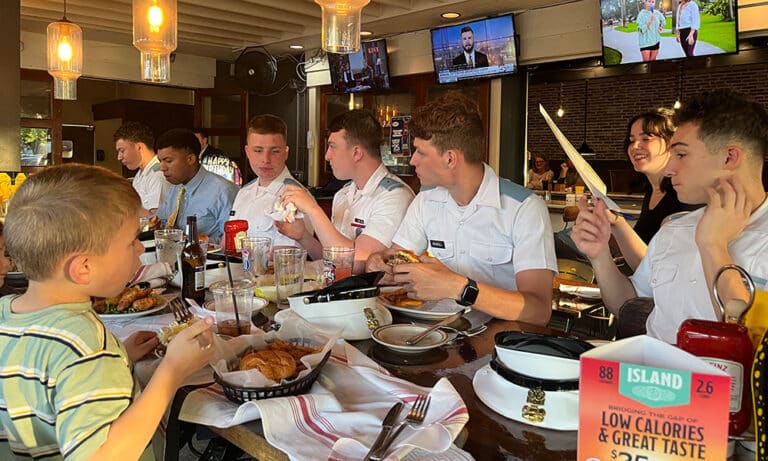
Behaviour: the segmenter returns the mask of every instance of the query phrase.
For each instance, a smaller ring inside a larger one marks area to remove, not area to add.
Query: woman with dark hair
[[[683,50],[686,57],[694,56],[694,50],[697,40],[701,22],[699,8],[695,0],[681,0],[677,8],[675,33],[677,42],[681,44]]]
[[[662,108],[635,116],[628,121],[624,147],[636,172],[643,173],[648,180],[648,189],[644,197],[641,213],[633,229],[622,216],[610,214],[609,219],[612,225],[612,234],[615,238],[628,265],[634,270],[645,254],[648,243],[661,226],[664,219],[671,214],[692,209],[679,201],[669,178],[664,175],[666,165],[670,157],[669,144],[676,127],[672,121],[672,111]]]
[[[552,182],[555,173],[550,168],[548,162],[544,156],[540,154],[534,154],[532,157],[533,168],[529,169],[528,174],[528,182],[526,186],[529,189],[540,190],[544,189],[543,185],[543,181]]]

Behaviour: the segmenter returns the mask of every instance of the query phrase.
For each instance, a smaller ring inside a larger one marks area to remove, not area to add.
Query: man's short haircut
[[[412,135],[432,143],[441,154],[450,149],[454,149],[462,152],[467,162],[473,164],[481,163],[483,159],[483,152],[485,140],[485,130],[476,104],[468,98],[458,93],[449,93],[444,96],[419,108],[409,123],[408,127]]]
[[[356,109],[342,114],[334,118],[329,125],[329,133],[335,133],[345,129],[345,138],[348,144],[353,145],[360,145],[371,156],[375,158],[381,158],[380,144],[382,133],[381,125],[369,110],[363,109]]]
[[[287,142],[287,124],[280,118],[274,115],[268,114],[263,115],[258,115],[251,118],[248,125],[248,136],[252,133],[263,135],[282,135],[284,142]]]
[[[128,220],[137,217],[141,206],[140,198],[129,181],[102,167],[79,164],[70,164],[49,167],[29,177],[12,197],[5,222],[5,238],[7,251],[30,280],[41,281],[54,277],[57,266],[68,256],[77,253],[105,254],[116,231]],[[121,260],[114,264],[124,264]],[[138,231],[138,219],[136,225]]]
[[[768,151],[768,114],[762,105],[751,100],[742,94],[728,90],[717,90],[699,94],[684,103],[681,109],[676,111],[673,120],[677,126],[690,123],[698,125],[698,136],[712,153],[719,152],[731,143],[740,144],[749,154],[754,162],[759,162],[761,168]]]
[[[185,151],[198,157],[202,148],[200,142],[191,130],[178,128],[169,130],[158,137],[156,144],[156,151],[170,147],[184,151]]]
[[[209,134],[207,130],[203,128],[199,127],[196,127],[192,130],[194,134],[199,134],[204,138],[209,138]]]
[[[473,29],[469,26],[464,26],[460,31],[460,32],[462,35],[466,32],[471,32],[474,36],[474,32]]]
[[[146,125],[142,123],[134,121],[127,121],[116,130],[113,136],[114,143],[121,139],[134,143],[140,142],[146,145],[149,149],[153,149],[155,141],[154,135],[151,129]]]

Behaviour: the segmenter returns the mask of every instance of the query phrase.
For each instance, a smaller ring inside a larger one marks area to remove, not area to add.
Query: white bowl
[[[372,339],[378,343],[388,348],[400,353],[418,353],[438,347],[446,343],[448,339],[448,335],[439,328],[433,331],[415,345],[410,345],[406,344],[406,340],[425,331],[429,326],[409,324],[394,324],[380,327],[373,331],[372,335]]]

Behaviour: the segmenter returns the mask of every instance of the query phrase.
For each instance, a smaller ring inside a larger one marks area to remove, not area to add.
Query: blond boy
[[[66,165],[49,168],[29,178],[13,197],[6,220],[5,234],[7,249],[29,280],[29,287],[25,295],[0,298],[0,417],[0,459],[39,457],[73,460],[135,460],[152,450],[145,450],[167,406],[183,379],[208,361],[212,350],[202,350],[194,337],[203,333],[210,342],[210,321],[197,322],[176,337],[148,385],[139,396],[131,374],[131,359],[143,357],[156,342],[142,335],[131,337],[124,346],[106,328],[91,308],[91,296],[113,296],[121,290],[139,265],[138,257],[144,248],[136,238],[139,228],[140,199],[129,183],[104,168],[79,165]]]

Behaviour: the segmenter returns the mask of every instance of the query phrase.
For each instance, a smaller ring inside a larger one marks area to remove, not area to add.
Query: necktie
[[[166,223],[166,228],[175,228],[176,222],[180,209],[185,189],[182,184],[179,189],[178,194],[176,200],[176,205],[174,210],[169,217]]]
[[[473,61],[471,53],[469,56],[468,54],[468,67],[473,68],[474,66]]]

